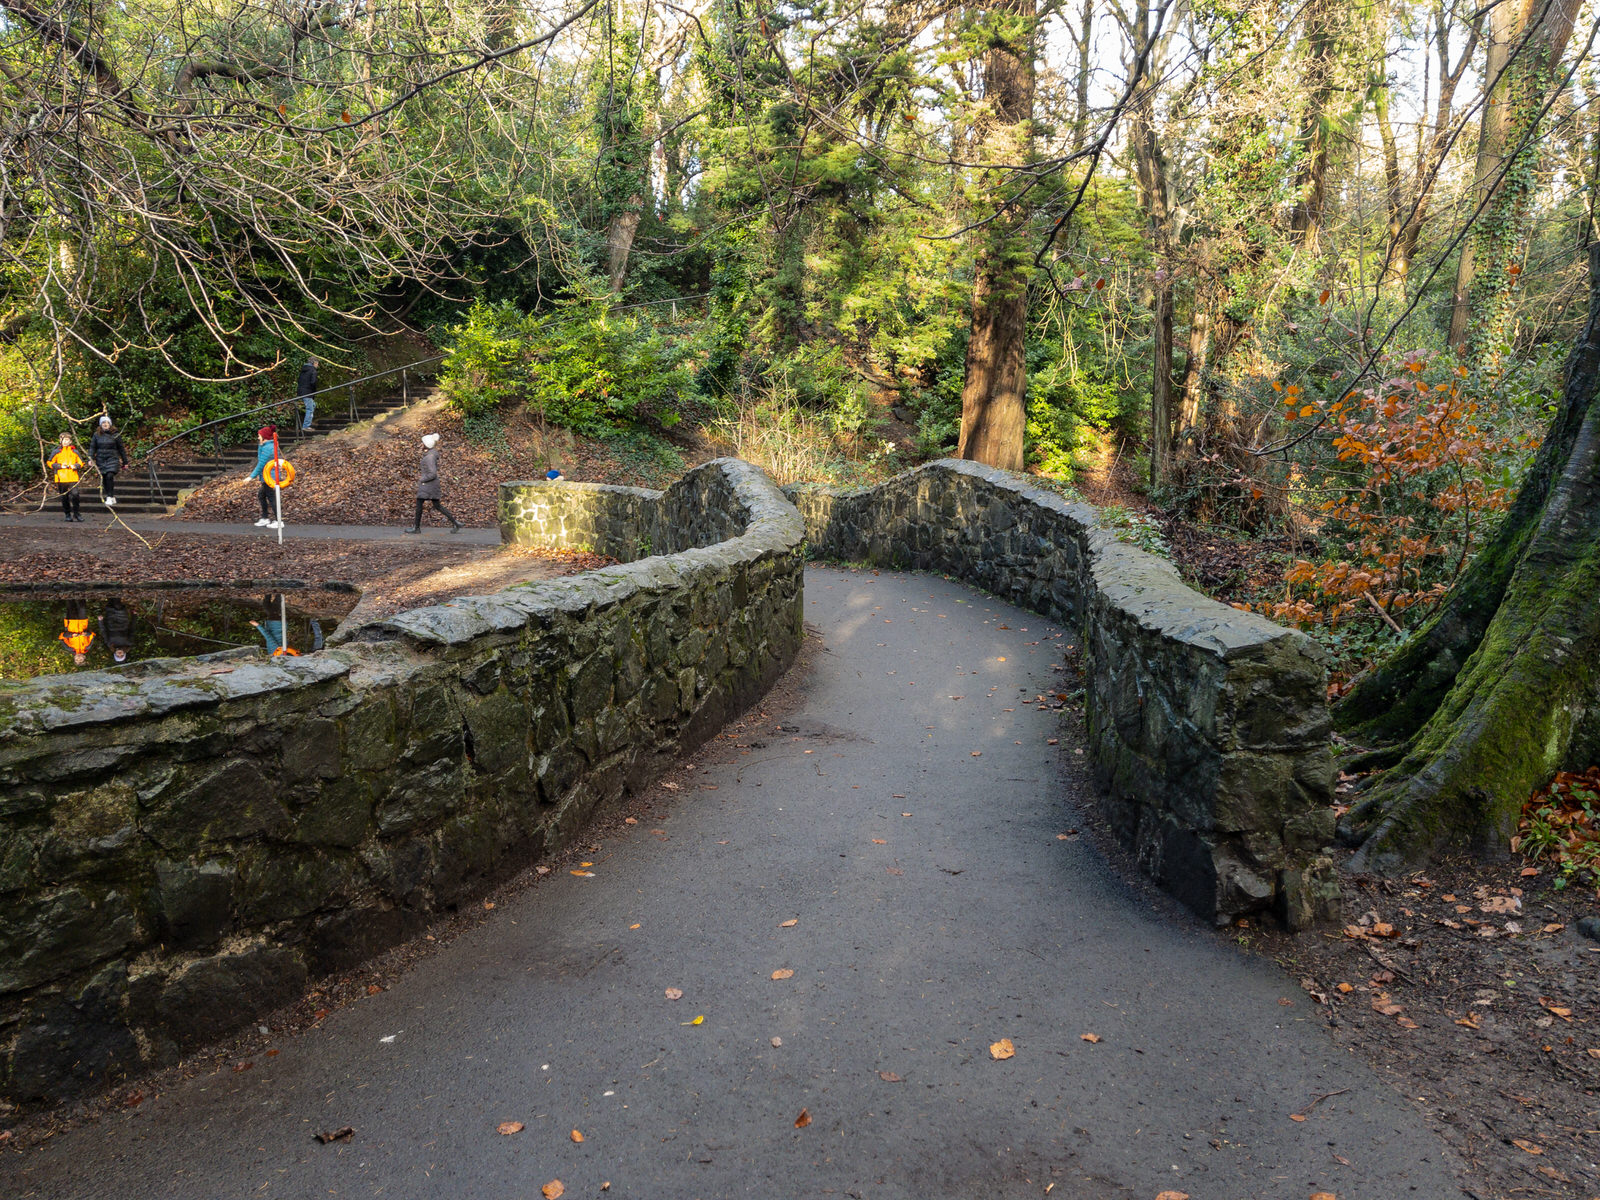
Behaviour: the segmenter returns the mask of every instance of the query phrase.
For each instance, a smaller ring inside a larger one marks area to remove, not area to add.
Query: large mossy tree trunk
[[[1334,713],[1339,727],[1357,742],[1393,742],[1398,760],[1347,817],[1347,833],[1362,843],[1352,867],[1386,871],[1463,837],[1482,852],[1503,853],[1526,798],[1558,769],[1587,766],[1600,758],[1600,401],[1600,247],[1590,247],[1590,318],[1568,360],[1561,408],[1505,521],[1431,620],[1391,658],[1362,677]]]

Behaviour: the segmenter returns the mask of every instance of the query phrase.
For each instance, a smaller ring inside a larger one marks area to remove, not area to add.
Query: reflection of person
[[[111,648],[114,661],[120,663],[127,661],[129,651],[133,645],[133,615],[120,598],[112,598],[107,601],[105,612],[99,619],[100,632],[105,644]]]
[[[274,512],[274,489],[268,483],[264,472],[267,465],[276,456],[275,426],[267,425],[258,430],[258,458],[254,468],[246,477],[246,481],[261,479],[258,495],[261,516],[254,524],[259,527],[281,528],[281,522],[276,519]]]
[[[304,417],[301,429],[310,431],[312,427],[316,403],[313,393],[317,390],[317,377],[318,361],[314,356],[308,358],[300,369],[297,382],[297,398],[302,401],[304,408]]]
[[[443,515],[450,523],[452,533],[458,532],[462,527],[452,513],[441,504],[441,488],[438,471],[439,457],[437,447],[441,435],[430,433],[421,438],[424,449],[421,460],[416,494],[417,498],[413,523],[405,532],[418,534],[425,504],[431,502],[435,510]]]
[[[89,465],[74,445],[71,433],[65,432],[60,435],[60,448],[49,460],[47,465],[51,473],[51,480],[57,488],[65,520],[82,522],[79,486],[82,471]]]
[[[75,665],[83,666],[86,661],[89,648],[96,635],[89,630],[89,619],[86,601],[79,599],[67,600],[66,614],[63,619],[64,631],[57,637],[72,653]]]
[[[249,622],[263,638],[269,655],[277,655],[285,647],[283,623],[281,619],[281,595],[274,594],[263,597],[264,619]]]
[[[102,479],[101,487],[103,503],[108,507],[116,506],[115,487],[117,473],[130,462],[120,434],[116,429],[109,415],[101,415],[98,427],[90,442],[89,453]]]

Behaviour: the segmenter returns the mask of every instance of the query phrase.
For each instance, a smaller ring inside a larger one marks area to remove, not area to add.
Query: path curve
[[[533,1197],[554,1178],[573,1196],[671,1200],[699,1197],[1018,1198],[1149,1200],[1168,1188],[1201,1200],[1302,1199],[1321,1190],[1347,1200],[1462,1197],[1445,1147],[1370,1069],[1334,1049],[1293,981],[1121,883],[1082,841],[1058,839],[1078,811],[1062,791],[1056,716],[1026,702],[1064,678],[1051,668],[1072,638],[1038,618],[936,577],[808,569],[805,615],[823,634],[793,706],[700,754],[664,812],[606,841],[585,879],[560,870],[421,963],[388,991],[339,1012],[241,1075],[225,1070],[0,1162],[0,1194],[19,1197]],[[354,1126],[350,1141],[318,1146],[314,1131]],[[988,1047],[1006,1037],[1015,1057],[997,1062]],[[1323,1094],[1307,1121],[1288,1119]]]

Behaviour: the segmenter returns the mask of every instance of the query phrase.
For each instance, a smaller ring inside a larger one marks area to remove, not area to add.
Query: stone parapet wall
[[[1184,585],[1169,562],[1120,542],[1098,524],[1095,510],[1026,484],[1022,477],[960,460],[942,460],[868,489],[842,491],[806,485],[784,489],[805,518],[810,551],[823,557],[929,570],[951,575],[1078,631],[1085,654],[1090,750],[1109,795],[1105,806],[1111,825],[1152,879],[1218,925],[1262,911],[1274,911],[1293,929],[1333,917],[1338,902],[1332,862],[1322,851],[1333,841],[1331,724],[1326,704],[1326,655],[1307,637],[1201,595]]]
[[[753,700],[791,663],[802,639],[802,524],[794,509],[755,467],[727,459],[700,467],[665,493],[574,485],[504,485],[502,508],[533,487],[573,518],[537,529],[516,524],[514,540],[558,547],[587,542],[619,558],[636,558],[643,539],[672,553],[341,629],[339,646],[297,659],[269,661],[229,655],[0,685],[0,1096],[16,1103],[48,1102],[172,1059],[299,995],[310,977],[347,968],[419,931],[430,917],[577,837],[599,807],[644,784]]]

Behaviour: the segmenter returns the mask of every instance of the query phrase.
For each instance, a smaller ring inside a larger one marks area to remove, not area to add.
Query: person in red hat
[[[252,472],[246,476],[246,481],[261,479],[258,497],[262,516],[254,524],[259,527],[281,528],[281,522],[275,517],[273,489],[269,484],[264,473],[267,465],[276,457],[275,426],[268,425],[258,429],[258,460]]]

